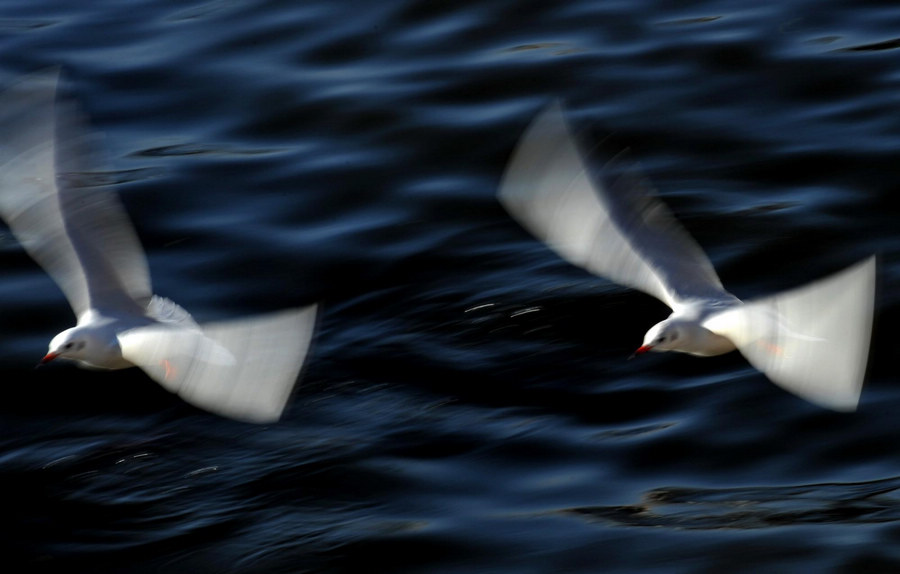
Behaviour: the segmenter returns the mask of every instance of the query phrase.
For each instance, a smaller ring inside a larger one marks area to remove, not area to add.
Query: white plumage
[[[836,410],[854,410],[858,404],[867,362],[874,302],[876,264],[874,256],[834,275],[790,291],[744,303],[724,289],[708,258],[639,175],[630,170],[607,186],[595,182],[568,127],[560,103],[553,103],[539,114],[522,137],[510,161],[499,192],[500,202],[521,225],[567,260],[599,276],[653,295],[673,309],[670,316],[650,329],[638,351],[676,351],[702,356],[718,355],[736,349],[776,384],[814,403]]]
[[[90,134],[75,103],[57,96],[58,70],[51,69],[23,78],[0,95],[0,215],[26,250],[60,286],[77,317],[77,325],[54,337],[43,362],[59,358],[73,360],[86,367],[112,369],[137,366],[169,390],[202,409],[236,419],[260,423],[277,421],[286,405],[308,350],[315,324],[316,305],[272,314],[198,326],[186,311],[167,299],[153,296],[144,253],[129,220],[114,191],[96,182],[96,137]]]

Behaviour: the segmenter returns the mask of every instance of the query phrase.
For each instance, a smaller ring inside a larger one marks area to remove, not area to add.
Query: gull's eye
[[[67,343],[66,343],[63,348],[66,350],[68,350],[72,348],[73,347],[73,343],[71,342]]]

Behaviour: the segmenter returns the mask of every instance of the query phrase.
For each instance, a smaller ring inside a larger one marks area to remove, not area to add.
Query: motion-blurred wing
[[[118,313],[142,314],[151,294],[150,280],[143,252],[129,220],[116,195],[109,189],[101,187],[92,152],[94,138],[88,134],[80,113],[73,102],[55,101],[59,70],[54,68],[25,77],[0,95],[0,215],[26,250],[60,286],[78,318],[91,307]]]
[[[651,294],[674,308],[679,301],[696,298],[733,299],[724,290],[711,264],[700,248],[653,193],[648,183],[632,171],[621,176],[608,187],[594,184],[565,120],[560,104],[555,102],[542,111],[525,132],[508,166],[498,195],[501,203],[520,224],[570,262],[613,281]]]
[[[264,423],[277,421],[286,405],[308,350],[315,325],[316,305],[269,315],[205,325],[199,330],[173,328],[165,325],[138,328],[119,334],[119,341],[123,357],[139,367],[167,389],[195,406],[220,415],[249,422]]]
[[[873,316],[876,264],[874,256],[845,270],[824,279],[796,289],[757,300],[710,318],[703,326],[732,340],[749,362],[781,387],[820,406],[842,411],[856,410],[866,369]]]

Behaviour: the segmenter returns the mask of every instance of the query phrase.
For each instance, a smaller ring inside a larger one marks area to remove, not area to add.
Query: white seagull
[[[595,274],[656,297],[672,309],[671,316],[650,328],[636,354],[652,351],[673,351],[708,357],[738,349],[750,363],[783,388],[818,405],[840,411],[856,410],[866,368],[874,305],[876,262],[873,256],[831,276],[799,288],[744,303],[723,288],[717,274],[705,254],[643,180],[633,171],[620,176],[608,187],[594,181],[564,117],[562,106],[556,101],[540,113],[524,133],[508,165],[498,195],[503,206],[527,230],[555,250],[564,259]]]
[[[74,102],[57,97],[58,69],[53,69],[26,76],[0,95],[0,215],[29,255],[42,266],[63,291],[77,317],[77,325],[53,337],[42,363],[59,358],[75,361],[82,367],[104,369],[139,367],[153,379],[188,402],[213,413],[248,422],[265,423],[280,419],[308,350],[315,324],[316,305],[271,314],[198,326],[186,311],[167,299],[153,295],[144,253],[128,218],[114,191],[98,183],[92,138]]]

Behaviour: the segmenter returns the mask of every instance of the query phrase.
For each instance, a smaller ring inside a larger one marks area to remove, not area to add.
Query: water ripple
[[[858,483],[834,483],[776,487],[745,487],[722,489],[708,489],[681,487],[662,487],[645,493],[639,503],[628,505],[571,508],[561,511],[593,520],[603,520],[627,526],[709,530],[726,529],[749,530],[802,525],[857,524],[896,522],[900,517],[900,477]]]

